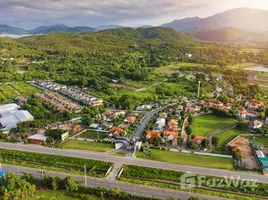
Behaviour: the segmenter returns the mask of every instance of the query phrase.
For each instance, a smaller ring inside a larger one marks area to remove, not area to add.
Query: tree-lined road
[[[153,168],[166,169],[183,172],[190,172],[196,174],[200,174],[212,176],[223,177],[231,177],[231,176],[235,177],[239,176],[242,179],[251,179],[256,180],[259,182],[268,183],[268,177],[262,175],[250,173],[238,172],[227,170],[216,169],[200,167],[183,165],[171,164],[163,162],[148,160],[138,159],[131,157],[122,157],[112,156],[108,154],[104,153],[96,152],[92,152],[80,150],[61,149],[42,147],[44,146],[17,144],[0,142],[0,148],[14,150],[33,152],[46,154],[67,156],[70,157],[76,157],[80,158],[97,160],[115,163],[119,164],[134,165]]]
[[[171,197],[175,198],[179,198],[183,200],[187,200],[189,197],[189,193],[177,190],[173,190],[167,189],[148,186],[129,183],[98,178],[87,177],[87,187],[103,187],[109,189],[114,189],[117,187],[119,187],[121,191],[124,191],[134,195],[143,196],[154,197],[162,199],[167,199]],[[35,178],[39,179],[43,179],[42,170],[34,168],[23,167],[19,167],[19,173],[18,171],[18,167],[11,165],[3,164],[2,166],[4,170],[12,171],[18,175],[22,176],[22,172],[33,174]],[[84,184],[85,180],[84,176],[76,175],[71,175],[66,173],[56,172],[44,170],[43,172],[47,175],[53,177],[57,176],[63,179],[64,177],[72,176],[75,180],[80,182]],[[216,197],[207,195],[199,194],[198,197],[210,200],[214,200],[216,198],[220,200],[227,200],[226,198]],[[194,192],[190,194],[194,196],[197,196]]]

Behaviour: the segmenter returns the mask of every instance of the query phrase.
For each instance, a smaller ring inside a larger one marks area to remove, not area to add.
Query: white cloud
[[[40,25],[60,24],[64,24],[72,26],[83,25],[94,26],[94,25],[115,23],[133,25],[146,23],[156,25],[175,19],[199,15],[200,16],[206,16],[231,8],[232,5],[237,6],[237,3],[230,3],[236,1],[226,0],[0,0],[0,24],[7,24],[30,28]],[[250,4],[251,0],[238,0],[241,4],[240,5],[246,6],[246,2]],[[258,1],[263,3],[263,0],[254,0],[254,6]]]

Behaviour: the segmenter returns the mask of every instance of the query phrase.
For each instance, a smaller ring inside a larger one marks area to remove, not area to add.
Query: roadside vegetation
[[[42,169],[47,170],[57,171],[69,173],[74,174],[84,174],[84,166],[88,167],[87,168],[87,175],[97,177],[104,177],[107,171],[114,164],[106,162],[85,159],[68,157],[56,155],[52,155],[44,154],[34,153],[19,151],[0,149],[1,163],[5,163],[15,165],[36,168],[40,168],[40,174]]]

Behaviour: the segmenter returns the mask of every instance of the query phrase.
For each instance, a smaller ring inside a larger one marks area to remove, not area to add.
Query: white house
[[[252,128],[255,129],[261,128],[263,126],[263,122],[259,120],[254,120],[252,124]]]

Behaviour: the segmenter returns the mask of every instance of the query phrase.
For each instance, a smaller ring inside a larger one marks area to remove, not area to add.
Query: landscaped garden
[[[194,118],[194,121],[191,127],[192,127],[192,131],[193,135],[198,136],[207,136],[212,133],[216,131],[235,124],[235,122],[233,119],[227,118],[223,118],[212,115],[203,115]]]
[[[227,169],[231,169],[232,167],[232,160],[228,158],[225,158],[210,156],[199,155],[190,153],[185,153],[166,151],[164,150],[150,149],[151,153],[151,157],[142,152],[138,152],[135,154],[137,158],[152,160],[165,162],[174,164],[187,165],[195,166],[212,168]]]
[[[115,149],[114,146],[114,144],[101,142],[90,142],[82,140],[70,140],[62,145],[64,148],[69,149],[75,149],[86,150],[91,151],[104,152],[110,151]]]

